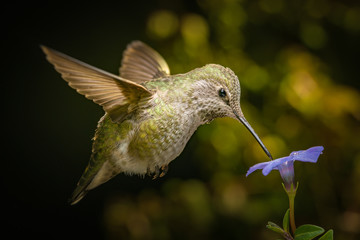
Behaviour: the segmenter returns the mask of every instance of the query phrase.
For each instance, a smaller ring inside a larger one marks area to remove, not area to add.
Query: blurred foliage
[[[185,72],[208,63],[216,63],[229,67],[238,75],[242,89],[241,105],[246,117],[276,159],[292,152],[321,144],[326,147],[317,164],[296,166],[296,176],[300,184],[295,205],[298,224],[311,223],[334,229],[335,239],[355,239],[360,233],[360,215],[359,211],[360,195],[360,98],[358,77],[345,74],[343,66],[355,67],[352,57],[341,63],[334,59],[337,44],[346,44],[349,39],[359,39],[360,29],[360,7],[345,1],[316,0],[298,1],[272,0],[243,1],[198,0],[199,13],[156,8],[147,18],[146,33],[153,45],[167,60],[173,74]],[[254,239],[275,239],[274,235],[264,229],[269,218],[281,220],[282,213],[287,209],[287,198],[283,191],[279,174],[275,172],[266,177],[254,174],[247,178],[243,177],[252,164],[268,160],[258,144],[242,125],[231,119],[219,119],[208,125],[200,127],[193,137],[182,155],[170,165],[169,175],[160,180],[158,187],[150,187],[134,192],[122,192],[111,197],[105,205],[104,224],[109,239],[222,239],[231,238]],[[184,169],[197,169],[186,174]],[[183,171],[175,169],[184,164]]]

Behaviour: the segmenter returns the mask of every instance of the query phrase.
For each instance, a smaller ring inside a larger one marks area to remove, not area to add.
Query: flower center
[[[291,160],[283,163],[278,166],[278,169],[283,180],[285,187],[287,190],[291,190],[291,186],[293,183],[293,187],[295,187],[294,182],[294,162],[295,161]]]

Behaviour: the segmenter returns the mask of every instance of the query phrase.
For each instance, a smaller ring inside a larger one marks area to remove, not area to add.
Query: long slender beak
[[[244,124],[244,125],[251,133],[260,145],[268,157],[272,160],[274,160],[273,159],[270,153],[265,146],[256,133],[248,122],[245,118],[244,116],[239,116],[234,110],[234,113],[237,118],[240,122]]]

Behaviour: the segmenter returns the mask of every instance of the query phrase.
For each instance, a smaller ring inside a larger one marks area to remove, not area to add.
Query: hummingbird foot
[[[168,171],[168,165],[165,165],[161,166],[162,173],[161,171],[160,177],[161,177],[165,176]]]
[[[152,180],[154,180],[159,177],[160,173],[160,168],[157,166],[155,166],[155,172],[154,172]]]
[[[155,168],[154,172],[151,172],[149,168],[148,170],[148,175],[153,177],[152,178],[153,180],[157,179],[159,177],[164,177],[168,170],[168,165],[163,165],[163,167],[162,165],[160,169],[158,166],[155,166]],[[161,169],[161,173],[160,171]]]

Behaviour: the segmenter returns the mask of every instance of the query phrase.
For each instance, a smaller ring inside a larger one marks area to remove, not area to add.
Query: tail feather
[[[73,193],[69,201],[70,204],[73,205],[77,203],[85,196],[88,191],[106,182],[121,172],[121,170],[112,165],[109,161],[106,161],[100,168],[99,170],[94,170],[94,168],[88,167],[83,174],[78,183],[76,188]]]
[[[68,201],[71,205],[74,205],[80,201],[87,193],[90,189],[87,187],[90,185],[92,181],[95,176],[94,176],[91,178],[86,182],[82,181],[84,180],[84,175],[86,174],[86,170],[83,175],[79,181],[76,188],[75,189],[72,194],[72,195]]]
[[[69,198],[69,203],[70,205],[74,205],[76,204],[87,194],[88,190],[84,190],[78,193],[74,192],[70,199]]]

